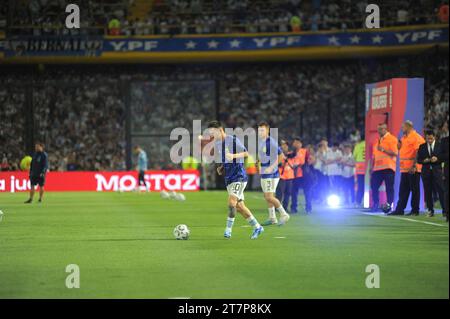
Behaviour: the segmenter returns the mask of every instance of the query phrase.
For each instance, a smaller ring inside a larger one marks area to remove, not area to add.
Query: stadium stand
[[[321,63],[255,64],[243,64],[208,66],[91,66],[87,67],[49,66],[38,69],[24,66],[20,73],[4,66],[0,73],[0,82],[4,83],[0,90],[0,125],[2,144],[1,153],[5,153],[12,168],[17,165],[28,148],[26,141],[32,137],[44,140],[50,151],[51,169],[116,170],[125,169],[126,111],[129,104],[132,114],[131,133],[141,137],[145,135],[148,140],[151,168],[160,168],[168,163],[169,134],[172,127],[191,128],[193,119],[207,120],[218,117],[230,127],[241,126],[255,126],[260,119],[267,119],[288,137],[299,132],[308,143],[316,143],[323,137],[339,142],[347,141],[364,124],[364,84],[401,76],[426,78],[426,126],[439,127],[448,117],[448,56],[419,55],[412,57]],[[150,97],[142,93],[150,91],[155,93]]]
[[[151,1],[135,0],[108,0],[78,1],[82,16],[82,30],[68,30],[62,27],[64,20],[64,3],[53,0],[4,0],[9,2],[10,21],[8,34],[88,34],[137,35],[165,34],[169,35],[184,34],[205,34],[243,32],[255,33],[260,32],[289,32],[301,30],[311,31],[328,30],[340,30],[364,28],[365,11],[368,1],[362,0],[356,2],[348,0],[340,1],[334,0],[312,1],[286,0],[225,0],[221,1],[205,0],[155,0]],[[407,1],[394,1],[390,0],[380,3],[381,27],[438,23],[448,23],[448,15],[442,14],[442,8],[446,2],[431,0],[416,1],[414,6]],[[293,24],[295,20],[298,27]],[[111,28],[116,29],[112,33]]]

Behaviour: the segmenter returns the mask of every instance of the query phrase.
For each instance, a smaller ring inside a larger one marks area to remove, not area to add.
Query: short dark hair
[[[425,135],[431,135],[435,136],[435,133],[433,129],[426,129],[425,131]]]
[[[269,128],[270,128],[270,126],[268,122],[264,121],[263,121],[259,123],[258,126],[259,127],[264,127],[262,126]]]
[[[302,142],[301,138],[298,136],[294,136],[293,139],[293,141],[298,141]]]
[[[45,148],[45,144],[43,142],[39,141],[35,142],[35,145],[38,145],[42,147],[43,148]]]
[[[221,128],[223,127],[221,123],[219,122],[221,121],[213,120],[215,121],[210,121],[208,124],[208,128]]]

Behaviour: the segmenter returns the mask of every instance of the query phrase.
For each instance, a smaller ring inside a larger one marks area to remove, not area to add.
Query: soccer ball
[[[176,199],[177,195],[178,194],[174,191],[172,191],[168,193],[170,198],[172,199]]]
[[[185,194],[178,193],[175,195],[175,199],[179,201],[185,201],[186,199],[184,195]]]
[[[183,224],[180,224],[175,227],[173,231],[174,237],[178,240],[186,240],[189,238],[190,232],[187,226]]]
[[[162,199],[166,199],[170,198],[170,197],[169,193],[165,191],[161,191],[160,194],[160,195]]]

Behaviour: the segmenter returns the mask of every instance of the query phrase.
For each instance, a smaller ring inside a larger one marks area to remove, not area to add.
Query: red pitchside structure
[[[372,197],[369,180],[370,164],[373,143],[376,143],[379,137],[377,131],[378,124],[383,123],[387,123],[389,132],[399,139],[402,137],[401,126],[404,121],[409,120],[413,122],[415,130],[419,133],[423,135],[424,115],[424,78],[394,78],[384,81],[370,84],[366,84],[366,120],[365,125],[366,147],[366,177],[364,203],[364,207],[369,207],[372,201]],[[394,204],[397,204],[400,179],[399,159],[397,161],[397,167],[395,181],[395,195]],[[380,204],[386,203],[386,194],[383,185],[380,191]],[[421,209],[423,209],[423,201],[421,201]],[[422,188],[421,193],[423,198],[424,193]],[[406,209],[410,209],[410,203]]]

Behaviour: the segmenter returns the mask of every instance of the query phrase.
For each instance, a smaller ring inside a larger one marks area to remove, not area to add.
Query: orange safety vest
[[[302,166],[305,164],[306,160],[306,155],[307,149],[303,148],[301,148],[296,152],[296,156],[293,159],[293,165],[297,165],[298,167],[295,171],[294,173],[296,178],[303,177],[303,176]]]
[[[355,174],[358,175],[365,175],[366,170],[365,151],[365,141],[363,140],[356,144],[353,152],[353,156],[355,160]]]
[[[280,178],[284,180],[289,180],[294,178],[293,159],[284,159],[282,162],[282,166],[279,168]]]
[[[401,144],[399,152],[400,162],[400,171],[403,173],[407,173],[412,168],[418,152],[419,146],[425,142],[424,138],[413,129],[408,135],[404,135],[401,139]],[[422,164],[416,164],[417,171],[421,172]]]
[[[373,158],[374,160],[373,171],[377,171],[386,169],[390,169],[396,172],[396,165],[398,150],[398,139],[394,136],[388,132],[383,137],[378,139],[373,145]],[[395,156],[391,156],[383,152],[378,150],[378,146],[381,146],[383,149],[391,151],[395,153]]]
[[[257,169],[256,165],[252,165],[246,169],[246,173],[249,175],[253,175],[257,174]]]
[[[356,162],[355,165],[355,174],[358,175],[365,175],[366,167],[366,162]]]

